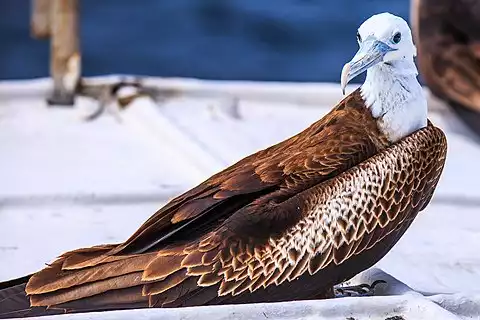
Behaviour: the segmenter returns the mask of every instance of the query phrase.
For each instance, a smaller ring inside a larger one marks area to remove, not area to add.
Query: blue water
[[[409,0],[191,0],[81,0],[81,43],[83,54],[83,76],[110,74],[136,74],[141,75],[195,77],[207,79],[296,81],[338,81],[342,65],[353,56],[357,48],[355,37],[357,27],[372,14],[387,11],[409,19]],[[49,46],[47,41],[41,41],[30,38],[29,23],[30,0],[0,0],[0,79],[21,79],[48,76]]]

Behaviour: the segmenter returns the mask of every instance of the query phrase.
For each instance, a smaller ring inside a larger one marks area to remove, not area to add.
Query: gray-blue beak
[[[346,64],[343,68],[341,76],[341,86],[343,94],[345,94],[345,87],[352,79],[366,71],[369,68],[383,61],[383,59],[386,53],[397,49],[391,47],[385,43],[376,39],[375,37],[370,36],[362,42],[359,49],[351,61]]]

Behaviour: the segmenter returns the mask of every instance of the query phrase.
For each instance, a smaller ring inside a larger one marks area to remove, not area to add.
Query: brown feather
[[[161,280],[170,275],[178,271],[183,268],[181,263],[184,258],[184,256],[177,255],[179,256],[158,256],[151,261],[144,269],[143,278],[146,281],[157,280]]]
[[[84,248],[71,251],[66,255],[61,269],[75,269],[82,268],[86,262],[98,257],[108,252],[117,245],[100,245],[102,246],[97,246],[89,248]]]
[[[63,262],[63,258],[59,259],[48,267],[33,275],[27,284],[26,289],[26,293],[30,295],[41,294],[71,287],[83,284],[102,280],[144,270],[148,264],[153,258],[154,254],[146,254],[146,255],[130,257],[122,260],[108,263],[89,268],[77,270],[61,270],[61,266]]]
[[[143,295],[153,295],[162,293],[176,286],[184,281],[188,278],[187,273],[185,269],[181,269],[176,271],[160,281],[148,284],[145,285],[143,291]]]
[[[151,307],[160,307],[164,306],[181,299],[181,298],[198,289],[195,278],[189,278],[184,281],[182,281],[180,285],[177,285],[164,292],[150,296],[149,305]]]
[[[477,1],[461,0],[414,0],[412,4],[412,29],[418,52],[418,63],[422,77],[434,95],[448,103],[454,112],[480,137],[480,31],[480,8]]]
[[[42,306],[59,305],[71,301],[93,296],[107,291],[132,287],[137,286],[141,284],[142,272],[137,272],[98,281],[94,283],[88,283],[76,286],[70,289],[64,289],[58,292],[31,295],[31,306]]]
[[[221,276],[216,273],[205,273],[198,279],[197,284],[202,287],[206,287],[211,286],[217,283],[222,280],[222,276]]]
[[[126,306],[183,306],[307,299],[322,295],[335,285],[376,263],[398,240],[421,209],[428,204],[442,171],[446,153],[446,142],[444,134],[432,124],[392,145],[379,130],[376,121],[364,105],[360,92],[356,90],[339,103],[330,113],[295,136],[243,159],[169,202],[150,218],[124,243],[66,253],[50,266],[32,276],[26,287],[32,302],[53,308],[65,305],[95,310],[114,308],[125,302]],[[119,302],[115,303],[115,292],[120,293]]]
[[[117,290],[108,291],[102,294],[76,300],[57,305],[55,308],[66,309],[90,310],[98,308],[104,308],[108,309],[121,308],[125,305],[133,305],[136,307],[147,306],[148,301],[148,297],[142,295],[142,285],[135,286]]]

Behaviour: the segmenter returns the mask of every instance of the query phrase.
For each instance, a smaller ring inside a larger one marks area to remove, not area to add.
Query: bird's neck
[[[397,61],[390,64],[380,64],[368,69],[365,81],[361,88],[362,96],[375,119],[380,130],[391,142],[395,142],[417,130],[427,126],[427,101],[423,90],[417,79],[418,72],[413,59],[411,61],[407,60]]]

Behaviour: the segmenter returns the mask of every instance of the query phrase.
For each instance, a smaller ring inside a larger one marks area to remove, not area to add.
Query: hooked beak
[[[352,79],[366,71],[369,68],[383,61],[385,54],[391,51],[398,50],[391,47],[385,43],[376,39],[372,36],[370,36],[362,42],[359,49],[351,61],[344,65],[341,76],[341,85],[342,93],[345,94],[345,87]]]

